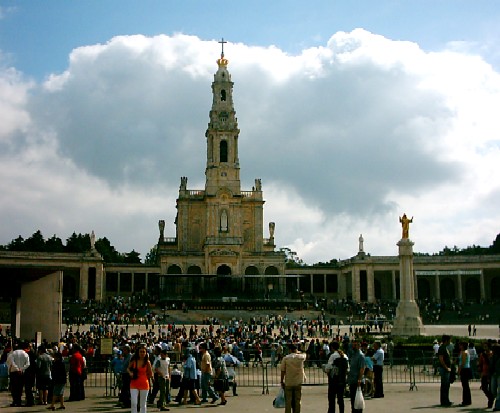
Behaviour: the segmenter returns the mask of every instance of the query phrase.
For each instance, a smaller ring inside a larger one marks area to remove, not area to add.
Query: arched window
[[[217,275],[231,275],[232,273],[231,269],[228,265],[224,264],[221,264],[217,269]]]
[[[278,269],[274,266],[268,266],[265,270],[265,275],[278,275],[279,273]]]
[[[454,300],[455,298],[455,281],[450,278],[445,278],[440,281],[440,288],[441,300]]]
[[[226,101],[226,92],[223,88],[221,91],[221,101]]]
[[[496,276],[498,277],[494,277],[491,281],[491,299],[500,299],[500,277]]]
[[[202,274],[201,268],[198,266],[190,266],[188,269],[187,274],[195,275],[199,275]]]
[[[227,141],[223,140],[220,143],[220,162],[228,162],[228,148]]]
[[[245,275],[258,275],[259,273],[259,271],[257,267],[253,266],[248,266],[245,270]]]
[[[466,280],[465,287],[465,297],[467,301],[472,301],[479,304],[481,296],[480,291],[480,283],[479,279],[475,278],[469,278]]]
[[[169,266],[167,270],[167,274],[171,275],[176,274],[182,274],[182,272],[181,268],[177,265],[174,264],[174,265]]]
[[[431,286],[429,280],[424,278],[418,278],[417,280],[417,284],[418,298],[422,300],[425,299],[430,299],[431,297]]]

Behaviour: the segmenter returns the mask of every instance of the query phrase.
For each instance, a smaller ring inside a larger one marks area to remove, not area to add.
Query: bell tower
[[[217,63],[218,67],[211,86],[213,99],[209,114],[209,122],[205,133],[207,154],[205,173],[206,180],[204,190],[188,189],[188,177],[181,177],[175,222],[176,236],[170,238],[164,237],[164,223],[160,221],[160,235],[158,250],[163,273],[178,276],[189,273],[189,277],[177,281],[198,296],[204,290],[219,294],[236,294],[252,290],[251,284],[244,288],[246,275],[273,275],[284,274],[285,264],[285,254],[275,250],[274,238],[275,224],[269,223],[269,238],[263,237],[264,217],[264,202],[261,179],[255,179],[255,185],[249,190],[241,190],[240,169],[238,147],[239,131],[233,99],[233,84],[228,68],[228,61],[224,55],[224,46],[226,42],[221,40],[222,51]],[[216,275],[216,278],[195,278],[191,276],[204,274]],[[262,289],[268,292],[269,286],[275,282],[271,280],[263,285]]]
[[[218,69],[214,76],[214,80],[212,84],[213,101],[210,113],[210,120],[206,132],[207,146],[206,181],[205,192],[206,196],[216,196],[217,192],[222,188],[229,191],[233,196],[239,196],[241,192],[240,171],[238,152],[238,141],[239,131],[235,114],[233,99],[233,83],[227,68],[229,62],[224,56],[224,44],[226,43],[223,39],[219,42],[222,46],[221,58],[217,60]]]

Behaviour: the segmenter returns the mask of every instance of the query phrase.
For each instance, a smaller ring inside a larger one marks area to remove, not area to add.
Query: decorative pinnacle
[[[224,44],[228,42],[223,40],[225,39],[222,38],[218,43],[222,44],[221,45],[222,50],[221,51],[221,55],[220,59],[217,60],[218,65],[221,66],[227,66],[228,62],[228,60],[224,58]]]

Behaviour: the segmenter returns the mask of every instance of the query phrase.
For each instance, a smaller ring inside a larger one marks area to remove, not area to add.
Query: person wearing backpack
[[[330,355],[327,363],[324,368],[325,371],[328,375],[328,413],[335,413],[336,409],[335,405],[335,401],[337,401],[340,413],[344,413],[344,398],[343,398],[345,389],[348,364],[347,356],[340,349],[339,342],[333,341],[330,345]]]

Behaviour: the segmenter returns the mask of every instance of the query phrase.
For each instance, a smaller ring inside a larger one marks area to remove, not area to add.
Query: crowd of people
[[[295,320],[288,319],[288,315],[255,316],[245,321],[235,318],[225,322],[213,317],[208,317],[204,326],[165,324],[152,313],[145,321],[149,324],[142,330],[117,323],[132,304],[132,300],[117,298],[107,304],[87,303],[92,309],[92,323],[87,328],[80,324],[70,325],[57,343],[20,342],[6,335],[0,335],[1,358],[0,363],[0,381],[5,368],[9,377],[13,407],[21,406],[23,390],[27,407],[39,403],[51,410],[65,409],[65,402],[84,400],[87,369],[95,360],[107,360],[114,375],[116,387],[119,391],[117,406],[130,408],[134,413],[138,410],[145,413],[148,405],[154,405],[162,411],[168,410],[171,404],[228,403],[225,394],[230,390],[237,396],[237,367],[264,365],[264,353],[271,366],[279,368],[286,401],[286,411],[300,412],[301,385],[304,377],[299,375],[309,366],[322,367],[328,377],[329,412],[335,411],[335,403],[343,413],[345,388],[348,387],[353,411],[362,410],[355,406],[357,391],[368,378],[374,385],[370,397],[384,397],[383,372],[384,364],[391,365],[395,345],[390,339],[371,343],[357,340],[372,328],[382,331],[384,324],[369,320],[362,326],[350,326],[348,334],[340,335],[340,323],[335,325],[322,314],[310,320],[302,316]],[[444,336],[443,343],[436,348],[436,369],[441,375],[441,405],[450,403],[447,394],[452,370],[455,365],[464,390],[462,405],[466,406],[471,403],[468,382],[476,370],[481,376],[482,387],[491,408],[496,397],[495,410],[499,408],[499,373],[500,361],[497,344],[487,342],[480,353],[467,344],[459,343],[453,347]],[[100,354],[99,338],[110,338],[113,343],[112,358]],[[65,399],[65,389],[69,381],[69,398]],[[144,309],[149,308],[148,302],[143,302]],[[108,322],[114,316],[117,322]],[[124,312],[116,311],[118,305]],[[371,306],[370,311],[379,311]]]
[[[437,348],[437,364],[441,378],[440,393],[440,405],[444,407],[450,407],[453,403],[449,398],[450,385],[459,377],[462,387],[462,400],[459,406],[464,407],[472,405],[472,400],[470,386],[470,382],[474,377],[476,373],[479,373],[481,381],[481,388],[487,399],[487,408],[493,408],[493,411],[500,411],[500,343],[491,340],[483,342],[482,346],[482,350],[478,358],[475,347],[468,342],[458,341],[454,344],[449,335],[443,335],[441,343]],[[472,362],[477,359],[477,363]]]

